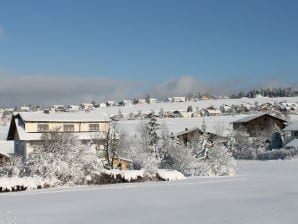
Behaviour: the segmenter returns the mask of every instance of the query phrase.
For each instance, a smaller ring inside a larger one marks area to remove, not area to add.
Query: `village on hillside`
[[[39,175],[40,179],[32,188],[39,188],[64,184],[80,184],[85,183],[94,184],[159,179],[166,180],[196,175],[202,176],[234,175],[237,160],[258,160],[287,159],[295,157],[298,153],[298,97],[278,98],[258,97],[257,98],[188,100],[184,97],[173,97],[171,101],[165,102],[159,102],[152,98],[133,104],[128,99],[116,104],[113,100],[103,104],[85,103],[78,105],[54,105],[46,108],[36,107],[23,107],[11,109],[7,108],[1,110],[0,173],[12,177],[18,177],[22,184],[15,182],[0,186],[1,191],[11,191],[30,188],[24,179]],[[62,162],[74,167],[64,174],[59,168]],[[89,169],[78,172],[82,164]],[[57,178],[53,183],[48,183],[48,178]],[[54,159],[58,156],[59,160]]]

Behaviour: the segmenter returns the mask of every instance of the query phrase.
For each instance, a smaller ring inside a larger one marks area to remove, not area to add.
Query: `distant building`
[[[155,98],[149,98],[149,102],[150,104],[153,103],[157,103],[159,101]]]
[[[138,104],[146,104],[146,99],[138,99]]]
[[[99,108],[103,108],[107,107],[106,103],[100,103],[99,106]]]
[[[290,150],[298,150],[298,139],[293,139],[293,140],[289,142],[289,143],[285,145],[285,149]]]
[[[285,141],[286,143],[289,142],[294,139],[298,139],[298,121],[294,121],[296,122],[292,122],[286,127],[285,127],[283,131],[284,131],[285,135]]]
[[[117,105],[115,101],[110,100],[106,102],[106,106],[108,107],[112,107]]]
[[[64,105],[53,105],[53,110],[56,112],[64,112],[65,108]]]
[[[190,128],[192,129],[185,128],[185,130],[177,133],[174,136],[180,145],[181,144],[185,144],[183,145],[187,146],[193,141],[197,139],[203,132],[198,128]]]
[[[30,107],[28,106],[22,106],[20,109],[21,112],[29,112],[30,111]]]
[[[201,111],[201,115],[204,116],[218,116],[222,114],[220,110],[216,109],[212,106],[205,109],[202,109]]]
[[[94,109],[94,105],[90,103],[82,103],[81,105],[81,109],[84,110],[93,110]]]
[[[175,102],[185,102],[186,101],[186,97],[172,97],[172,101]]]
[[[232,122],[233,128],[236,131],[243,131],[249,134],[250,137],[257,137],[262,136],[266,137],[269,142],[274,132],[279,131],[285,128],[286,124],[287,121],[284,120],[274,116],[267,114],[262,114],[260,115],[253,115],[247,116],[241,119]]]
[[[132,104],[132,100],[123,100],[118,104],[121,106],[131,106]]]

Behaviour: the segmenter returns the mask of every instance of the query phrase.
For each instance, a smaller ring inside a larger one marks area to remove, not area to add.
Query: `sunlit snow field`
[[[264,162],[246,161],[239,162],[237,175],[232,177],[191,177],[181,181],[163,182],[152,182],[96,186],[41,190],[30,192],[21,192],[0,194],[0,223],[34,224],[67,223],[77,224],[86,223],[125,223],[129,224],[152,223],[171,223],[175,224],[186,223],[227,223],[231,224],[235,223],[266,223],[275,224],[297,223],[298,195],[298,161],[268,161]]]

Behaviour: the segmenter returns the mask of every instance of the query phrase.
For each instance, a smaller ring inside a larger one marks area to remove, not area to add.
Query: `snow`
[[[189,130],[196,128],[201,129],[205,120],[206,127],[206,131],[212,133],[224,136],[226,136],[231,133],[232,127],[231,122],[244,117],[248,115],[238,115],[236,116],[215,116],[195,118],[170,118],[158,119],[158,123],[166,125],[170,133],[173,132],[173,134],[183,131],[187,128]],[[138,120],[130,120],[126,121],[118,121],[119,128],[122,129],[132,136],[137,135],[139,132],[140,123],[141,124],[146,121]]]
[[[14,153],[14,142],[12,141],[0,140],[0,153],[5,155],[8,156]]]
[[[162,169],[158,169],[157,172],[157,174],[161,179],[169,181],[178,180],[182,180],[186,179],[184,175],[178,171],[174,170],[168,170]]]
[[[83,223],[136,224],[166,223],[177,224],[183,223],[194,224],[200,223],[209,224],[221,223],[242,224],[293,224],[297,223],[298,191],[298,181],[297,177],[298,161],[268,161],[264,162],[252,161],[240,161],[237,176],[229,177],[193,177],[178,181],[134,183],[68,188],[38,190],[29,192],[0,193],[0,223],[35,224],[55,224],[66,223],[79,224]]]
[[[197,108],[200,109],[204,109],[213,106],[218,109],[222,104],[229,105],[254,105],[255,102],[258,102],[258,104],[269,103],[273,104],[275,102],[290,102],[294,103],[298,102],[298,97],[279,97],[275,98],[254,98],[232,99],[224,99],[208,100],[192,101],[182,102],[164,103],[142,104],[138,104],[129,106],[117,107],[110,107],[95,109],[105,113],[109,115],[117,115],[120,109],[122,114],[128,114],[132,112],[134,113],[138,113],[138,111],[142,111],[143,113],[158,112],[162,109],[166,112],[167,111],[186,111],[187,107],[191,105],[194,110]]]
[[[293,148],[291,147],[295,148],[298,148],[298,139],[294,139],[286,145],[285,148]]]
[[[21,177],[23,178],[17,177],[9,177],[11,178],[5,177],[1,177],[0,180],[0,188],[1,188],[0,192],[3,191],[3,192],[7,190],[8,191],[15,191],[13,190],[18,188],[16,187],[20,187],[20,186],[27,189],[28,190],[32,190],[37,189],[40,187],[49,186],[53,186],[56,182],[57,181],[48,179],[46,180],[40,177],[36,176],[34,177]]]
[[[297,131],[298,129],[298,121],[296,121],[291,123],[283,130],[288,131]]]
[[[43,112],[25,112],[19,113],[23,120],[27,121],[40,122],[60,122],[58,121],[65,122],[98,122],[107,121],[109,120],[106,114],[98,110],[97,111],[83,112],[67,112],[51,113],[47,114]]]
[[[7,137],[9,126],[8,125],[6,126],[0,125],[0,140],[5,140]]]
[[[143,178],[144,176],[145,170],[120,170],[114,169],[112,170],[104,170],[103,173],[107,174],[115,178],[116,178],[117,175],[120,175],[121,177],[122,178],[129,182],[133,180],[135,180],[139,178],[139,177]]]

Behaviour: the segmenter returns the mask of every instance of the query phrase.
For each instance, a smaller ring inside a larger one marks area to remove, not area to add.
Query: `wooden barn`
[[[187,146],[194,140],[198,138],[198,136],[204,133],[198,128],[190,128],[192,129],[185,128],[185,130],[177,133],[173,137],[177,139],[180,143],[182,143],[186,146]]]
[[[234,132],[235,131],[243,131],[247,133],[251,137],[256,137],[263,136],[268,138],[266,139],[270,139],[273,133],[277,131],[280,131],[286,127],[286,123],[287,121],[271,115],[269,114],[262,114],[260,115],[253,115],[245,117],[236,121],[232,122]]]

